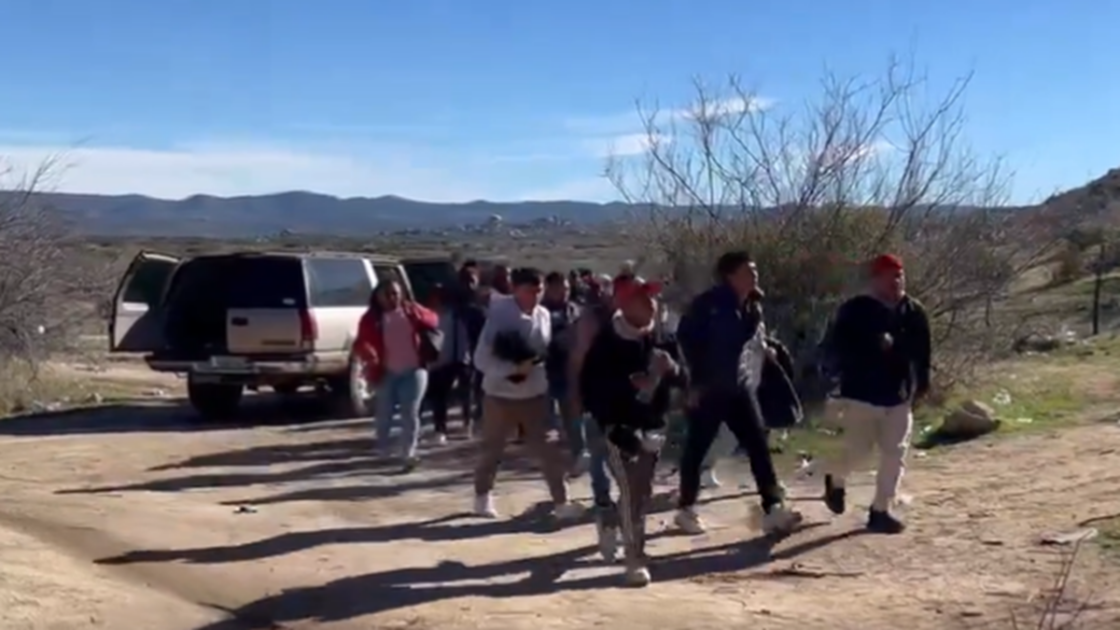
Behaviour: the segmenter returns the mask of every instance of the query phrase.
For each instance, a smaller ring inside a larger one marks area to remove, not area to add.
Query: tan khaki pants
[[[540,462],[553,502],[559,505],[567,502],[567,493],[565,456],[557,439],[550,439],[549,420],[549,397],[545,395],[528,399],[504,399],[486,395],[482,402],[481,453],[475,472],[474,482],[476,495],[484,495],[492,491],[497,473],[507,444],[520,426],[523,430],[526,442],[534,451]]]
[[[848,475],[867,460],[877,447],[879,454],[879,462],[876,478],[876,489],[872,507],[876,510],[888,510],[895,499],[904,472],[913,421],[911,406],[907,404],[890,407],[881,407],[849,399],[836,399],[829,402],[831,419],[843,430],[843,445],[841,453],[826,468],[826,472],[832,475],[834,484],[842,488]]]

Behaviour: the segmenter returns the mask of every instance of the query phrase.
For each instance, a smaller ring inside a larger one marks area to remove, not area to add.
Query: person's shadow
[[[444,561],[434,566],[405,568],[342,578],[319,586],[294,588],[256,600],[234,609],[224,609],[232,618],[207,625],[196,630],[240,630],[248,623],[272,627],[298,622],[334,622],[461,597],[515,598],[560,592],[621,587],[621,574],[600,575],[560,581],[568,571],[598,564],[592,557],[597,547],[589,546],[536,557],[471,566],[455,561]],[[804,542],[777,553],[771,553],[775,540],[767,536],[710,548],[680,552],[652,558],[650,569],[655,583],[690,579],[701,575],[745,571],[775,560],[789,559],[857,533],[850,531]],[[491,584],[476,582],[523,574],[520,580]]]

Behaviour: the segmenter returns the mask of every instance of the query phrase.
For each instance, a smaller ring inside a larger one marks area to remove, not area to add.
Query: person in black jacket
[[[677,335],[690,377],[686,441],[680,464],[680,492],[676,525],[688,534],[702,534],[706,527],[695,509],[700,488],[702,463],[721,426],[726,424],[748,456],[752,476],[758,489],[763,516],[762,527],[767,534],[785,535],[796,529],[803,520],[801,514],[787,506],[767,439],[767,421],[772,420],[778,426],[791,424],[799,420],[800,403],[777,359],[776,349],[767,346],[757,268],[747,252],[733,251],[722,255],[716,265],[717,285],[694,299],[679,321]]]
[[[456,306],[458,318],[462,321],[467,333],[470,354],[472,361],[486,318],[486,311],[479,294],[479,272],[477,263],[472,260],[464,263],[459,271],[459,287]],[[465,415],[464,421],[469,433],[473,433],[481,420],[481,374],[472,364],[465,371],[459,383],[461,395],[464,400]]]
[[[912,427],[912,403],[928,392],[930,382],[931,338],[928,316],[920,303],[905,293],[905,277],[902,260],[888,253],[877,258],[870,265],[871,289],[869,293],[851,298],[839,307],[828,338],[829,362],[839,376],[839,420],[844,430],[844,446],[842,455],[825,467],[825,503],[833,513],[840,514],[846,510],[845,482],[847,475],[877,446],[880,456],[874,497],[868,519],[868,529],[874,532],[894,534],[904,531],[904,523],[890,513],[902,475]]]
[[[646,515],[651,498],[655,471],[665,437],[666,415],[670,401],[670,387],[684,385],[685,375],[677,360],[675,343],[661,336],[656,323],[658,284],[633,279],[614,288],[618,309],[596,334],[589,347],[579,374],[581,401],[606,438],[607,462],[619,486],[619,504],[617,508],[626,562],[625,582],[634,586],[646,586],[650,580],[645,553]]]

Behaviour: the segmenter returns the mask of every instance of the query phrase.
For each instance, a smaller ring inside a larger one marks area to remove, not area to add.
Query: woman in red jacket
[[[412,468],[419,462],[416,455],[420,424],[420,409],[428,383],[427,360],[422,349],[422,334],[439,329],[438,314],[404,297],[400,284],[394,280],[378,285],[371,297],[369,308],[359,322],[356,345],[367,364],[366,376],[376,391],[375,429],[376,449],[382,455],[389,455],[389,438],[394,412],[399,408],[401,419],[403,440],[401,454],[406,468]]]

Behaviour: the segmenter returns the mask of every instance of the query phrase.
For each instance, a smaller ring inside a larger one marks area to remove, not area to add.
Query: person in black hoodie
[[[845,477],[876,447],[879,453],[875,495],[869,512],[868,529],[876,533],[897,534],[905,530],[904,523],[890,513],[902,476],[911,433],[913,402],[928,392],[930,382],[931,338],[928,316],[920,303],[906,294],[903,264],[897,256],[885,254],[870,263],[870,293],[851,298],[839,308],[828,337],[829,362],[839,377],[839,419],[844,431],[844,448],[840,456],[825,467],[825,503],[834,514],[842,514],[846,508]]]
[[[618,513],[626,563],[625,580],[632,586],[646,586],[650,580],[645,554],[646,516],[652,494],[654,476],[665,434],[666,422],[665,417],[670,401],[670,387],[685,385],[685,375],[678,361],[675,343],[662,337],[656,324],[658,284],[634,279],[615,287],[616,310],[607,324],[597,332],[588,349],[579,374],[581,398],[584,407],[590,414],[606,438],[607,462],[619,486]]]

